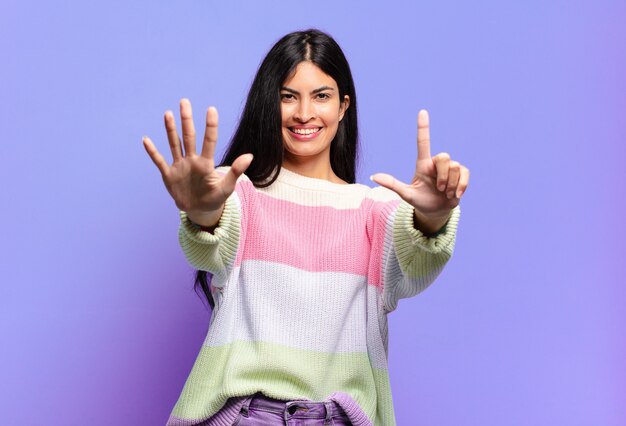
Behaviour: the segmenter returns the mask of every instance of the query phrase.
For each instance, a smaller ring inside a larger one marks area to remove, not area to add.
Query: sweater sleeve
[[[455,243],[457,227],[460,216],[460,206],[454,208],[448,221],[444,227],[436,236],[428,237],[414,227],[414,208],[402,199],[393,213],[389,216],[386,224],[383,260],[381,271],[383,284],[383,305],[386,312],[390,312],[396,309],[399,299],[411,297],[419,293],[433,283],[453,254]]]
[[[189,263],[196,269],[210,272],[221,281],[226,278],[234,266],[241,238],[243,215],[242,209],[243,187],[247,182],[238,181],[234,192],[227,198],[222,215],[213,233],[204,231],[197,225],[191,222],[186,213],[181,210],[180,214],[181,222],[179,228],[179,243]]]

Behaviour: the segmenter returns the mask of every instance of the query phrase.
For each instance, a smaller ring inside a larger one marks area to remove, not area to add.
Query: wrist
[[[421,213],[414,209],[414,213],[413,217],[414,221],[414,227],[419,230],[423,233],[428,236],[435,236],[442,232],[449,219],[451,214],[451,210],[443,214],[431,215],[425,215]]]
[[[207,230],[203,228],[211,229],[215,228],[218,224],[224,209],[224,205],[219,209],[214,211],[204,212],[190,211],[186,212],[187,216],[191,222],[205,230]]]

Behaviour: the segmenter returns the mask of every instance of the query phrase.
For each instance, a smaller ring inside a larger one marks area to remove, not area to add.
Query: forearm
[[[415,209],[407,203],[403,202],[397,209],[392,227],[385,232],[391,232],[391,256],[383,257],[382,266],[384,283],[383,288],[383,298],[386,312],[392,312],[396,307],[399,299],[413,296],[421,292],[431,284],[443,269],[453,253],[456,237],[456,232],[460,216],[460,210],[458,206],[451,210],[446,223],[429,224],[435,228],[440,227],[438,235],[428,234],[416,227],[416,220]]]
[[[188,215],[185,211],[180,211],[181,223],[179,229],[179,240],[186,258],[195,269],[204,270],[219,274],[231,267],[237,250],[241,226],[240,206],[237,197],[230,197],[226,202],[221,216],[218,220],[219,226],[215,227],[215,232],[206,232],[206,228],[200,228]]]

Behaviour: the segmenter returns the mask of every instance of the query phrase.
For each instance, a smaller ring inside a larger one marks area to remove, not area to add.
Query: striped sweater
[[[167,424],[171,426],[209,424],[230,425],[239,407],[231,407],[226,415],[214,416],[228,401],[241,401],[243,396],[259,391],[272,398],[288,400],[304,399],[316,401],[333,400],[340,404],[355,425],[394,425],[395,421],[388,373],[387,350],[387,314],[396,308],[399,299],[414,296],[434,281],[452,255],[460,209],[455,208],[442,233],[430,238],[414,228],[412,207],[389,189],[358,184],[340,184],[303,176],[282,168],[276,181],[267,188],[255,188],[245,174],[238,179],[235,190],[227,200],[221,219],[213,234],[200,230],[182,212],[178,239],[191,266],[212,273],[211,291],[215,302],[206,338]],[[221,174],[228,168],[218,168]]]

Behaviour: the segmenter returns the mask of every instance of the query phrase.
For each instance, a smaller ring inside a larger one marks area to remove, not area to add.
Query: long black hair
[[[354,84],[349,65],[342,50],[332,37],[316,29],[309,29],[290,33],[281,38],[271,49],[262,62],[257,72],[249,92],[246,103],[237,128],[221,161],[220,166],[231,165],[236,158],[245,153],[252,153],[255,157],[245,173],[256,187],[267,187],[275,181],[279,173],[284,151],[283,144],[280,103],[280,90],[283,84],[295,71],[298,64],[304,61],[310,61],[335,80],[338,87],[340,102],[348,95],[350,104],[338,126],[338,130],[330,146],[330,161],[333,172],[347,183],[355,183],[356,166],[358,150],[357,102]],[[196,293],[201,289],[212,309],[214,304],[206,271],[197,271],[195,285]]]

